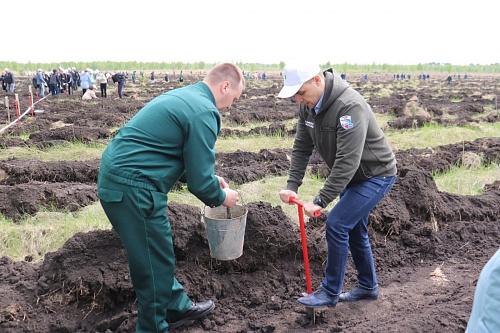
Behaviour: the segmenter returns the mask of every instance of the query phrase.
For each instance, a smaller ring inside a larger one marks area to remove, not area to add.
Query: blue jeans
[[[125,84],[125,81],[120,81],[118,84],[118,94],[119,98],[123,98],[122,91],[123,88]]]
[[[339,195],[339,201],[330,212],[326,221],[326,236],[328,252],[325,277],[320,287],[332,296],[339,295],[342,291],[348,257],[348,250],[350,250],[358,275],[358,285],[366,289],[374,289],[378,285],[371,248],[368,235],[368,221],[370,212],[390,190],[396,180],[396,176],[390,177],[373,177],[368,180],[348,185]]]

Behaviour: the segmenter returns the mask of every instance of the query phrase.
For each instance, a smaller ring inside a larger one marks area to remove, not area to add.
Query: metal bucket
[[[243,250],[246,222],[248,211],[246,207],[237,205],[229,209],[223,206],[213,208],[205,207],[203,216],[210,250],[211,257],[221,260],[232,260],[238,258],[242,255]]]

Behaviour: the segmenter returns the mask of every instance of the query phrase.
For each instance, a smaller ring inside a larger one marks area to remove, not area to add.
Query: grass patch
[[[429,123],[420,128],[403,131],[399,130],[388,130],[386,133],[387,140],[395,150],[405,150],[411,148],[416,148],[420,149],[456,143],[466,141],[472,141],[479,138],[485,138],[498,137],[500,132],[500,123],[484,123],[461,127],[455,126],[443,127],[438,124]]]
[[[251,135],[253,136],[241,137],[233,137],[219,138],[216,143],[215,147],[217,152],[226,152],[228,153],[240,150],[251,152],[258,152],[263,149],[273,149],[280,148],[287,149],[292,147],[294,138],[295,137],[278,135],[273,136],[257,135]]]
[[[450,98],[450,102],[454,103],[458,103],[463,101],[463,98],[462,97],[452,96]]]
[[[437,186],[440,191],[462,195],[480,195],[484,193],[484,185],[493,183],[496,180],[500,179],[500,165],[495,163],[485,166],[476,167],[460,166],[455,166],[445,173],[435,173],[433,176]]]
[[[496,101],[497,99],[497,95],[491,94],[486,94],[488,95],[483,95],[482,98],[490,101]]]
[[[46,253],[54,251],[63,246],[67,240],[79,232],[88,232],[94,230],[110,229],[111,226],[103,210],[99,203],[85,207],[80,211],[76,213],[54,212],[56,211],[43,210],[33,216],[28,216],[16,223],[9,219],[0,218],[0,255],[9,257],[13,260],[18,261],[28,259],[32,261],[37,261],[43,258]]]
[[[270,121],[263,122],[259,122],[255,121],[248,124],[233,124],[231,123],[223,124],[222,127],[227,129],[244,131],[246,132],[254,128],[261,127],[268,127],[273,124],[275,123],[273,122],[268,122]],[[296,119],[288,119],[290,120],[278,121],[283,124],[284,124],[285,128],[285,129],[289,130],[295,128],[297,121]]]
[[[37,159],[44,162],[61,161],[82,161],[96,159],[100,159],[103,152],[107,145],[108,142],[87,144],[80,142],[73,142],[71,143],[56,145],[43,149],[39,149],[33,146],[29,147],[11,147],[0,150],[0,159],[5,160],[10,158],[31,159]]]

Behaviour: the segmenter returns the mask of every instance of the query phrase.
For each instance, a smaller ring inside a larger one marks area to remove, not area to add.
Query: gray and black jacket
[[[324,185],[319,194],[323,202],[327,204],[334,200],[348,184],[365,180],[375,176],[380,177],[393,176],[397,173],[395,156],[382,131],[378,124],[371,108],[359,92],[353,89],[335,73],[331,68],[324,72],[325,78],[325,88],[321,107],[318,113],[302,104],[300,105],[296,136],[293,147],[287,189],[297,192],[298,188],[301,184],[311,155],[315,147],[326,163],[331,171]]]

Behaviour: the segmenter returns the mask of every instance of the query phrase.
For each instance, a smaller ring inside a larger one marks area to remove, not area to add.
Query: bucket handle
[[[244,207],[246,207],[246,203],[243,198],[243,197],[240,192],[236,189],[235,190],[238,194],[241,200]]]
[[[246,210],[246,203],[241,194],[236,188],[235,190],[238,194],[241,200],[243,205],[242,205]],[[205,210],[207,206],[205,203],[201,212],[202,216],[203,214],[204,216]],[[228,216],[230,215],[230,208],[227,208]]]

